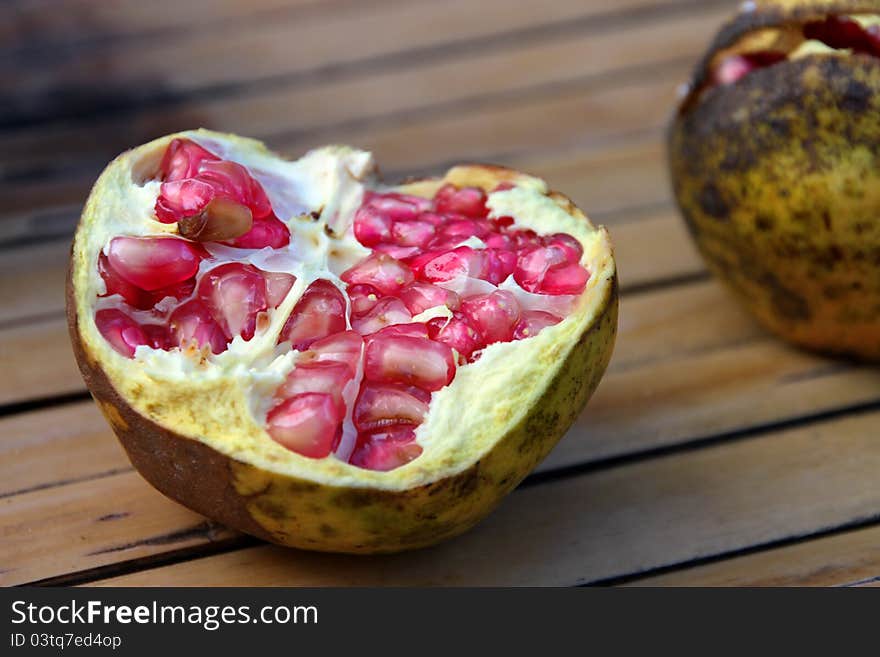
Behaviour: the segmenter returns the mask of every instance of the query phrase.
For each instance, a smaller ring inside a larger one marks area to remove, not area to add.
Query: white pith
[[[237,336],[223,353],[203,358],[174,349],[168,352],[139,346],[133,361],[115,352],[95,329],[94,312],[115,300],[97,297],[105,288],[96,268],[97,256],[113,236],[174,234],[177,226],[157,222],[152,214],[160,183],[133,184],[130,174],[132,163],[149,144],[116,160],[103,175],[86,208],[74,251],[78,317],[82,339],[122,395],[141,413],[181,434],[199,439],[222,452],[268,470],[323,483],[400,489],[455,473],[486,452],[528,409],[530,400],[540,394],[595,311],[602,295],[597,291],[611,279],[613,265],[606,233],[571,215],[545,194],[543,182],[530,178],[515,189],[489,195],[490,216],[514,216],[517,227],[531,228],[542,234],[564,232],[575,236],[585,248],[582,263],[593,273],[586,289],[579,297],[551,297],[526,293],[510,278],[499,287],[513,291],[526,309],[559,304],[564,321],[527,340],[489,345],[476,363],[460,366],[451,384],[432,395],[430,410],[415,436],[425,452],[412,462],[388,473],[360,469],[332,456],[321,460],[305,458],[274,443],[264,429],[266,414],[273,403],[273,394],[295,364],[299,354],[275,343],[285,320],[308,284],[321,277],[345,289],[337,275],[371,252],[356,241],[349,227],[366,185],[374,187],[370,155],[340,146],[313,151],[294,163],[281,160],[252,141],[200,131],[182,134],[222,157],[243,164],[264,186],[277,216],[291,229],[291,246],[280,251],[251,251],[207,244],[218,260],[202,264],[202,270],[230,261],[247,261],[261,269],[293,273],[298,279],[285,300],[271,313],[268,327],[248,342]],[[338,454],[344,458],[354,445],[350,414]],[[443,307],[421,313],[416,321],[449,314]],[[451,281],[450,288],[481,286],[482,282]],[[430,183],[418,183],[406,192],[432,191]],[[350,412],[357,383],[346,394]],[[337,237],[329,237],[324,227],[328,226]],[[321,210],[319,221],[309,214]]]

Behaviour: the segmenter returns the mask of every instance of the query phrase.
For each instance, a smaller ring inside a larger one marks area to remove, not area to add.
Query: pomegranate
[[[83,375],[137,468],[160,490],[199,511],[248,532],[290,546],[357,552],[392,551],[429,544],[460,532],[478,520],[546,454],[586,402],[608,362],[616,323],[615,271],[606,233],[592,226],[570,202],[537,179],[507,169],[474,165],[453,168],[446,176],[388,188],[375,179],[370,155],[342,147],[319,149],[290,164],[241,138],[200,131],[166,137],[123,155],[98,179],[74,244],[68,304],[72,340]],[[130,198],[131,212],[118,217],[108,194]]]
[[[869,255],[880,250],[880,235],[873,226],[880,207],[880,150],[880,5],[876,2],[766,0],[748,4],[720,32],[697,68],[670,127],[668,144],[670,171],[675,195],[693,237],[711,270],[728,284],[742,304],[768,329],[795,344],[815,351],[880,361],[880,260]]]

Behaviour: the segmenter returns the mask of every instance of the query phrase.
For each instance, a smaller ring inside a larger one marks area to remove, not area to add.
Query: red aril
[[[418,257],[411,262],[412,267],[420,279],[431,282],[446,282],[458,277],[465,277],[482,278],[486,272],[486,261],[483,253],[466,246],[461,246],[449,251],[439,252],[430,252]]]
[[[559,323],[563,319],[548,312],[540,311],[524,311],[514,330],[513,337],[516,340],[524,339],[538,334],[542,329]]]
[[[276,397],[280,399],[286,399],[305,392],[318,392],[332,394],[338,403],[343,403],[342,395],[344,387],[352,378],[354,373],[347,363],[330,361],[315,361],[297,365],[290,373],[284,383],[276,392]]]
[[[376,304],[380,298],[381,294],[377,289],[370,285],[364,284],[348,285],[347,290],[351,306],[351,313],[353,317],[358,317],[370,311]]]
[[[295,282],[296,277],[290,274],[282,272],[273,272],[263,271],[261,272],[266,282],[266,295],[268,306],[275,309],[286,297]]]
[[[382,383],[401,383],[414,386],[426,391],[438,390],[451,382],[455,371],[455,365],[451,349],[446,345],[429,339],[397,335],[380,335],[370,338],[366,347],[364,371],[366,380]]]
[[[163,183],[160,189],[160,194],[155,206],[155,210],[158,220],[163,223],[174,223],[185,217],[197,214],[203,210],[215,196],[215,189],[210,185],[195,179],[184,179]]]
[[[449,319],[435,318],[428,322],[427,326],[431,339],[444,343],[454,349],[465,361],[469,360],[474,352],[479,350],[486,346],[481,335],[462,314],[457,313]]]
[[[137,347],[141,345],[149,345],[150,341],[148,336],[136,321],[121,311],[114,309],[104,309],[97,312],[95,316],[95,320],[98,330],[117,352],[128,357],[133,357]]]
[[[385,295],[393,294],[413,280],[413,274],[409,267],[397,260],[383,253],[374,253],[369,256],[351,268],[341,274],[341,279],[350,285],[363,284],[371,285]]]
[[[435,234],[436,230],[433,224],[425,221],[415,220],[408,220],[406,221],[398,221],[393,224],[390,238],[395,244],[405,247],[424,247],[432,238]]]
[[[420,424],[428,410],[430,395],[417,388],[390,384],[369,384],[362,388],[356,403],[354,413],[354,423],[358,430],[364,432],[374,432],[381,429],[386,431],[400,425],[414,426]]]
[[[341,432],[340,425],[344,416],[344,409],[331,394],[310,392],[297,395],[281,403],[270,411],[267,418],[267,431],[274,440],[285,447],[303,456],[314,458],[323,458],[328,456],[333,450]]]
[[[98,264],[98,271],[106,286],[106,291],[102,296],[120,295],[128,305],[140,309],[146,309],[153,306],[153,299],[148,293],[129,282],[117,273],[110,264],[107,256],[102,253],[99,257]]]
[[[391,238],[392,221],[386,216],[373,207],[368,205],[360,208],[355,215],[354,224],[354,232],[355,236],[360,243],[365,246],[372,247]]]
[[[260,249],[265,248],[280,249],[290,244],[290,234],[288,229],[275,215],[258,219],[254,219],[252,229],[243,235],[223,243],[242,249]]]
[[[197,348],[206,347],[214,354],[218,354],[226,350],[229,338],[214,318],[212,313],[204,302],[198,299],[192,299],[176,308],[171,314],[169,320],[169,327],[170,331],[169,346],[185,349],[193,345]]]
[[[504,290],[497,290],[489,294],[477,295],[466,298],[462,301],[461,312],[480,335],[486,345],[498,342],[505,342],[513,339],[513,331],[520,317],[520,307],[515,297],[511,292]]]
[[[257,314],[267,309],[266,281],[259,271],[252,266],[239,263],[229,263],[210,270],[203,275],[198,285],[198,296],[205,304],[225,334],[231,338],[240,335],[246,340],[253,338],[256,328]]]
[[[581,266],[575,263],[566,263],[548,269],[538,290],[540,293],[554,295],[577,295],[583,291],[589,278],[589,273]]]
[[[316,341],[346,329],[346,305],[344,297],[338,288],[329,281],[318,279],[309,286],[297,302],[282,329],[278,342],[289,341],[293,348],[301,351],[306,349]]]
[[[451,213],[464,215],[470,217],[486,217],[489,211],[486,205],[487,197],[484,191],[475,187],[466,187],[458,188],[450,183],[440,188],[435,195],[434,206],[437,212],[445,214]]]
[[[353,331],[344,331],[329,336],[312,344],[307,352],[303,355],[302,362],[327,362],[342,363],[347,365],[352,375],[356,372],[358,364],[361,359],[364,341],[360,335]]]
[[[172,140],[165,152],[160,165],[160,178],[165,181],[175,181],[187,178],[191,178],[197,174],[202,163],[208,161],[221,159],[189,139],[176,138]]]
[[[111,240],[107,257],[110,265],[115,272],[129,283],[143,290],[150,291],[171,286],[193,277],[197,272],[204,253],[197,245],[181,239],[158,237],[116,237]]]
[[[393,297],[385,297],[377,302],[372,309],[362,315],[351,320],[353,329],[363,335],[368,335],[391,325],[408,323],[412,320],[412,316],[406,306],[400,299]]]
[[[399,291],[398,297],[405,305],[410,314],[415,316],[429,309],[439,307],[445,307],[451,310],[458,309],[460,302],[460,298],[455,292],[430,283],[415,281]]]
[[[381,472],[393,470],[415,459],[422,453],[422,448],[415,442],[415,433],[413,428],[399,428],[392,431],[360,435],[355,449],[350,458],[352,464],[362,468]]]

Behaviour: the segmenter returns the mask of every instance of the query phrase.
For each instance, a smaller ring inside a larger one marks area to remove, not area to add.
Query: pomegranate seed
[[[566,263],[566,253],[562,248],[554,246],[537,247],[521,253],[513,273],[515,281],[524,289],[530,292],[539,292],[548,270],[552,267]]]
[[[195,277],[184,281],[178,284],[157,290],[149,293],[150,299],[150,305],[147,307],[152,307],[166,297],[171,297],[177,300],[181,300],[187,298],[192,295],[196,285]]]
[[[491,219],[498,228],[507,228],[514,225],[515,221],[513,217],[509,216],[504,216]],[[505,191],[509,189],[513,189],[515,187],[510,183],[501,183],[496,189],[495,191]]]
[[[424,209],[428,209],[422,203],[415,200],[415,197],[410,197],[402,195],[387,194],[385,195],[377,195],[371,198],[369,205],[379,214],[392,221],[408,220],[413,219]]]
[[[455,292],[429,283],[415,281],[401,290],[398,296],[413,316],[432,308],[444,306],[452,310],[458,309],[460,302],[460,298]]]
[[[95,320],[98,330],[118,353],[133,359],[137,345],[150,345],[150,339],[140,325],[133,319],[121,311],[114,309],[103,309],[96,313]]]
[[[516,240],[511,235],[503,233],[492,233],[486,237],[484,241],[487,247],[490,248],[504,250],[515,250],[516,246]]]
[[[246,249],[259,249],[267,247],[278,249],[285,247],[290,243],[290,232],[286,225],[273,215],[254,220],[252,227],[249,231],[240,237],[224,242],[230,246]]]
[[[421,423],[428,410],[430,395],[416,388],[388,384],[378,385],[372,384],[363,387],[355,405],[354,416],[355,426],[361,431],[387,430],[396,425],[416,425]]]
[[[442,225],[446,222],[446,216],[438,214],[434,212],[423,212],[418,215],[417,219],[422,222],[429,223],[435,227],[435,228]]]
[[[540,311],[525,311],[514,329],[513,337],[515,341],[537,335],[542,329],[559,323],[562,319],[550,313]]]
[[[563,233],[557,233],[544,238],[543,241],[545,246],[555,246],[562,249],[565,253],[566,260],[570,262],[578,263],[583,255],[583,248],[580,242],[570,235]]]
[[[353,317],[358,317],[370,311],[377,303],[382,294],[371,285],[360,284],[347,286],[347,292],[351,306],[351,313]]]
[[[385,383],[401,383],[415,386],[427,391],[438,390],[451,382],[455,372],[455,365],[452,351],[447,345],[423,338],[390,335],[373,337],[367,344],[365,360],[365,378],[370,381]]]
[[[174,223],[185,217],[201,213],[215,197],[215,190],[209,185],[196,179],[185,179],[162,183],[160,193],[155,205],[155,210],[158,220],[163,223]]]
[[[324,279],[319,279],[312,282],[297,302],[281,331],[279,342],[289,341],[294,349],[300,351],[306,350],[315,342],[330,335],[346,330],[346,305],[344,296],[334,284]]]
[[[344,414],[344,409],[331,394],[310,392],[297,395],[283,402],[271,410],[267,417],[267,431],[274,440],[291,451],[310,458],[324,458],[332,452],[341,433],[341,424]]]
[[[815,21],[808,23],[804,26],[804,35],[807,39],[818,40],[835,49],[851,49],[857,52],[871,54],[875,52],[870,33],[868,32],[856,21],[844,16],[829,16],[823,21]]]
[[[223,160],[203,162],[200,166],[197,178],[213,187],[217,196],[221,195],[247,206],[251,211],[254,219],[264,218],[271,213],[271,205],[262,187],[249,173],[245,167],[234,162]]]
[[[205,303],[198,299],[193,299],[175,308],[169,319],[170,331],[169,345],[180,346],[183,350],[194,343],[198,347],[208,346],[213,354],[218,354],[226,350],[228,339]]]
[[[176,138],[172,140],[164,155],[160,165],[160,172],[164,181],[174,181],[195,176],[203,162],[221,159],[189,139]]]
[[[98,264],[98,271],[105,283],[106,291],[102,296],[111,296],[115,294],[121,295],[127,304],[135,308],[142,309],[152,308],[153,302],[152,296],[126,280],[122,277],[112,268],[106,255],[102,254],[99,255]]]
[[[401,466],[415,459],[422,453],[422,449],[415,441],[414,428],[398,428],[389,432],[378,432],[373,434],[359,435],[356,447],[350,458],[351,464],[366,469],[377,471],[389,471]]]
[[[305,363],[318,362],[331,362],[347,364],[353,377],[361,357],[364,340],[360,335],[353,331],[343,331],[314,342],[303,356],[301,362]]]
[[[173,348],[173,344],[168,326],[161,324],[146,324],[141,327],[147,337],[152,348],[160,350],[167,350]]]
[[[541,293],[552,295],[573,295],[580,294],[584,290],[589,277],[589,272],[577,263],[568,263],[567,264],[551,267],[545,275],[540,289]]]
[[[542,246],[542,240],[535,232],[529,229],[521,230],[512,231],[509,233],[515,241],[517,251],[523,251],[533,249],[531,248]]]
[[[473,352],[481,349],[486,346],[481,336],[463,315],[457,313],[450,319],[436,318],[429,321],[427,325],[430,337],[435,340],[443,343],[454,349],[465,361],[470,359]]]
[[[486,268],[483,279],[495,285],[499,285],[511,275],[516,267],[517,257],[515,253],[511,251],[499,249],[485,249],[486,264]]]
[[[417,323],[399,324],[386,327],[370,336],[370,339],[397,336],[417,337],[427,339],[429,336],[426,324],[415,322]]]
[[[408,221],[398,221],[393,224],[391,231],[391,237],[395,244],[406,247],[424,247],[435,234],[435,227],[430,222],[415,220]]]
[[[352,328],[360,334],[365,335],[373,333],[393,324],[405,324],[411,322],[412,316],[402,301],[393,297],[386,297],[378,301],[370,311],[359,317],[352,319]]]
[[[456,188],[453,184],[446,184],[437,191],[434,198],[434,206],[437,211],[444,214],[453,213],[473,217],[486,217],[489,211],[486,205],[487,196],[483,190],[475,187]]]
[[[376,251],[389,256],[397,260],[404,261],[417,255],[421,252],[421,248],[417,246],[401,246],[394,244],[380,244],[373,248]]]
[[[366,284],[371,285],[386,295],[393,294],[413,280],[413,274],[409,267],[397,260],[383,253],[373,253],[342,274],[340,279],[350,284]]]
[[[460,276],[468,276],[476,278],[481,278],[485,275],[486,269],[485,255],[466,246],[462,246],[446,252],[430,252],[418,257],[410,263],[413,269],[421,279],[431,282],[439,282],[448,281]]]
[[[151,291],[171,286],[193,277],[197,272],[204,253],[199,247],[187,241],[175,238],[135,237],[114,237],[110,243],[108,258],[111,268],[128,282],[144,290]]]
[[[504,290],[497,290],[489,294],[477,295],[463,299],[461,309],[462,313],[477,331],[485,344],[510,341],[513,336],[513,331],[520,317],[520,309],[515,297],[511,292]]]
[[[311,392],[327,393],[333,395],[337,402],[342,403],[342,390],[354,375],[347,363],[327,361],[315,361],[309,363],[297,364],[288,376],[285,382],[276,392],[276,397],[282,399],[289,398],[302,393]]]
[[[374,207],[368,206],[363,206],[357,211],[354,221],[354,233],[357,240],[364,246],[372,247],[391,238],[392,221],[388,218],[377,211]]]
[[[276,308],[283,302],[296,280],[296,277],[288,273],[260,271],[266,282],[266,295],[268,306],[272,308]]]
[[[486,237],[492,233],[491,226],[488,222],[469,219],[453,219],[444,224],[437,232],[437,237],[429,243],[428,247],[438,250],[455,247],[471,237],[475,237],[482,239]]]
[[[228,263],[212,269],[202,276],[198,288],[198,294],[229,339],[239,335],[249,341],[255,333],[257,314],[267,309],[266,282],[259,270],[250,265],[238,263]]]

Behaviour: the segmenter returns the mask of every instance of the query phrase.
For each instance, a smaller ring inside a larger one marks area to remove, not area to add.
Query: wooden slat
[[[202,125],[265,139],[271,144],[277,136],[313,133],[338,141],[337,130],[380,122],[396,122],[408,116],[462,114],[488,104],[522,103],[522,97],[553,95],[561,85],[577,83],[613,84],[616,77],[643,66],[663,73],[663,64],[696,58],[705,45],[705,40],[727,12],[727,8],[696,8],[693,15],[663,15],[654,21],[620,25],[616,29],[598,32],[587,30],[522,43],[512,40],[501,48],[478,52],[453,49],[428,62],[417,59],[398,69],[369,71],[361,75],[318,79],[309,84],[279,84],[216,99],[196,99],[163,107],[161,112],[150,106],[126,116],[87,117],[53,124],[30,127],[0,135],[0,170],[7,172],[72,166],[85,162],[94,169],[127,148],[172,131]]]
[[[453,163],[465,160],[488,160],[502,164],[522,159],[527,154],[532,158],[548,158],[551,152],[561,150],[593,154],[612,148],[616,142],[657,134],[665,124],[674,101],[675,89],[671,81],[684,76],[685,66],[671,69],[671,78],[633,80],[602,89],[570,88],[549,96],[479,107],[467,112],[440,116],[415,117],[392,125],[341,128],[331,134],[304,134],[273,139],[271,147],[295,155],[328,142],[347,143],[373,151],[391,181],[406,175],[439,171]],[[102,166],[102,162],[89,169],[73,171],[61,177],[39,178],[0,182],[0,204],[9,213],[33,212],[66,203],[81,203]]]
[[[619,0],[611,7],[603,0],[555,0],[538,13],[530,1],[484,0],[477,7],[469,0],[449,0],[445,2],[381,3],[364,12],[354,4],[349,11],[331,14],[320,21],[299,21],[294,17],[254,25],[249,29],[239,29],[233,24],[223,30],[185,32],[177,39],[151,39],[131,43],[98,44],[71,57],[55,59],[49,76],[34,74],[45,66],[44,62],[25,59],[8,68],[3,81],[26,97],[39,97],[57,79],[69,86],[104,98],[115,88],[135,99],[275,76],[327,71],[356,62],[386,58],[457,45],[458,49],[471,42],[478,48],[486,39],[517,38],[517,32],[534,31],[548,25],[567,25],[576,21],[588,21],[604,15],[619,16],[621,21],[631,21],[633,7],[646,17],[648,9],[660,10],[697,4],[673,0]],[[599,24],[607,28],[608,21]]]
[[[130,465],[122,449],[113,438],[106,421],[91,401],[0,418],[0,460],[3,464],[3,475],[0,481],[0,498],[35,489],[51,487],[130,469]]]
[[[628,586],[837,586],[869,580],[880,576],[880,524],[869,527],[725,560],[710,564],[637,580]]]
[[[495,514],[469,534],[437,548],[390,557],[360,558],[306,553],[271,547],[258,547],[113,578],[102,583],[112,585],[412,585],[560,585],[592,582],[675,564],[811,532],[873,515],[880,504],[880,489],[875,485],[880,459],[874,436],[879,417],[877,413],[831,421],[772,435],[648,461],[522,489],[512,494]]]
[[[72,354],[64,318],[49,318],[0,330],[0,372],[4,373],[0,381],[0,405],[28,401],[77,392],[83,392],[84,386]]]
[[[197,30],[233,21],[240,26],[250,21],[277,17],[279,10],[296,10],[295,17],[301,21],[305,10],[333,11],[345,2],[329,0],[191,0],[182,3],[171,0],[156,0],[146,3],[130,0],[123,2],[95,2],[91,0],[66,0],[62,3],[43,0],[6,0],[0,7],[0,50],[44,50],[104,40],[110,37],[138,37],[170,31],[178,33],[183,25]]]
[[[115,562],[227,539],[236,536],[231,531],[208,522],[200,516],[149,490],[146,483],[131,471],[102,478],[0,499],[0,542],[3,546],[0,564],[0,585],[10,585]]]
[[[740,430],[875,398],[880,373],[860,370],[829,371],[827,361],[788,351],[775,342],[761,338],[745,349],[740,344],[755,337],[755,327],[727,301],[715,283],[698,283],[631,297],[622,307],[621,332],[614,362],[587,410],[539,470],[543,472],[695,440],[723,430]],[[90,517],[124,512],[104,509],[116,479],[104,478],[104,485],[82,482],[97,496],[93,502],[81,497],[82,511]],[[150,533],[132,529],[129,539],[139,545],[159,532],[163,535],[182,531],[179,523],[156,519],[147,523]],[[70,425],[95,421],[96,411],[89,402],[70,407]],[[31,483],[57,484],[57,473],[36,466],[31,475]],[[95,436],[87,430],[81,438],[71,438],[70,451],[75,453],[77,440],[82,440],[86,450],[94,449]],[[142,495],[159,500],[159,496],[144,485]],[[76,477],[89,476],[90,468],[80,465],[85,471],[75,473]],[[161,516],[170,512],[160,504],[154,511]],[[668,342],[672,334],[682,335],[682,341]],[[56,547],[61,556],[69,549],[62,544]],[[702,308],[712,308],[714,317],[708,318]],[[79,556],[69,556],[69,562],[80,563]],[[67,496],[66,485],[55,494]],[[34,519],[43,512],[34,507]],[[108,429],[105,440],[114,442]],[[62,571],[39,575],[47,578]],[[96,504],[101,511],[89,511]]]

